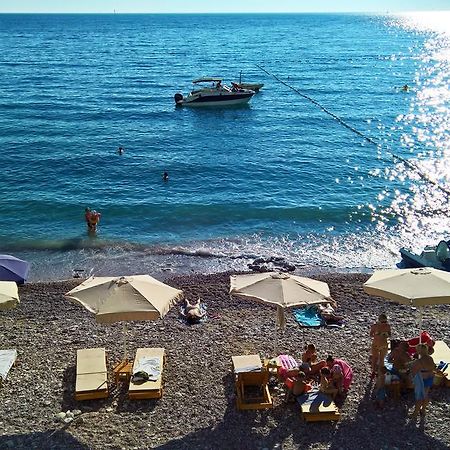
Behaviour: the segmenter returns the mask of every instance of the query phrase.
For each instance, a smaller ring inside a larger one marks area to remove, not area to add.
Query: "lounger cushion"
[[[249,372],[256,371],[261,371],[262,367],[261,359],[259,355],[243,355],[241,356],[232,356],[233,369],[236,374],[239,373]]]
[[[162,387],[162,375],[165,352],[164,348],[139,348],[137,350],[132,372],[134,372],[135,367],[137,367],[139,359],[146,357],[149,358],[159,358],[160,364],[160,370],[161,376],[155,381],[149,381],[134,383],[133,380],[130,381],[129,390],[130,397],[134,393],[138,393],[144,391],[160,391]]]
[[[77,373],[76,378],[76,393],[80,393],[87,392],[107,390],[107,377],[106,356],[106,352],[104,348],[96,348],[94,349],[83,349],[77,350],[77,364],[76,369]]]
[[[434,350],[432,356],[434,363],[438,366],[441,361],[449,364],[443,372],[444,376],[450,381],[450,349],[447,344],[443,341],[436,341],[433,350]]]

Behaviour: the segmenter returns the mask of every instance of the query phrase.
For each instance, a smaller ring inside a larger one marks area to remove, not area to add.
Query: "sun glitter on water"
[[[382,190],[378,198],[379,202],[374,213],[380,228],[385,228],[389,218],[395,218],[397,224],[395,228],[401,241],[412,246],[420,247],[442,238],[448,238],[449,230],[448,224],[450,193],[450,29],[450,11],[420,12],[397,14],[387,19],[391,26],[426,34],[425,40],[420,54],[414,79],[408,82],[409,92],[403,93],[410,97],[408,113],[397,115],[395,130],[400,137],[400,142],[392,143],[399,153],[416,167],[400,162],[388,168],[381,174],[372,174],[376,176],[383,176],[392,183],[390,188]],[[391,199],[388,207],[382,206],[385,199]]]

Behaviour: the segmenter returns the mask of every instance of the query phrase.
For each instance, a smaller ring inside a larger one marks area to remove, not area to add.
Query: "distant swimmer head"
[[[164,181],[168,181],[169,177],[169,175],[167,171],[164,172],[162,177]]]
[[[409,87],[406,83],[402,88],[403,91],[409,91],[410,88]]]

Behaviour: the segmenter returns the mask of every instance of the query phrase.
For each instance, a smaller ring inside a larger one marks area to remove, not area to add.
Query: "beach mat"
[[[304,308],[300,308],[293,311],[294,318],[298,322],[300,326],[305,327],[319,327],[323,325],[323,321],[316,308],[312,307],[308,307]]]

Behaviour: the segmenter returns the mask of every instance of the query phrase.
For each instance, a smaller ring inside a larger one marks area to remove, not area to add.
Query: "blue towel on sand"
[[[297,322],[304,327],[320,327],[323,323],[322,319],[315,307],[305,307],[307,308],[295,309],[293,312],[294,317]]]

